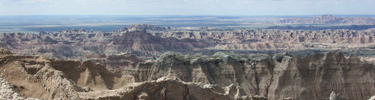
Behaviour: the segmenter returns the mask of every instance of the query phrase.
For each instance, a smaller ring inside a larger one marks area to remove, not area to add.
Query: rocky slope
[[[299,100],[312,99],[325,99],[336,98],[340,100],[363,100],[371,98],[375,93],[375,82],[374,75],[375,65],[361,60],[357,57],[353,55],[347,57],[339,52],[333,52],[309,55],[303,58],[292,55],[288,53],[283,53],[271,56],[271,55],[250,54],[248,55],[237,55],[233,53],[228,54],[219,52],[210,56],[198,54],[194,55],[182,55],[169,52],[154,61],[148,62],[141,62],[137,64],[133,64],[120,70],[108,71],[104,66],[96,64],[90,61],[68,61],[49,59],[44,58],[40,56],[18,56],[7,53],[0,55],[0,70],[2,74],[2,87],[0,91],[5,91],[6,95],[1,98],[28,98],[51,99],[119,99],[123,100],[136,99],[184,99],[188,100],[201,99],[228,100],[236,99],[241,100],[260,100],[295,99]],[[4,48],[4,51],[10,52]]]
[[[15,56],[5,54],[7,55],[1,55],[0,65],[1,65],[0,69],[4,79],[14,86],[13,87],[21,96],[28,97],[43,99],[70,99],[79,98],[77,92],[97,90],[101,90],[116,89],[133,82],[133,77],[124,75],[120,72],[110,72],[104,67],[100,65],[94,64],[89,61],[58,61],[51,59],[46,59],[42,57],[38,56]]]
[[[322,16],[318,16],[311,18],[291,18],[283,19],[276,21],[276,23],[291,24],[345,24],[366,25],[371,25],[375,24],[375,18],[371,18],[353,17],[347,17],[341,18],[343,17],[338,17],[331,15],[320,15]]]
[[[88,56],[100,54],[109,55],[119,54],[126,53],[131,53],[145,58],[153,56],[151,55],[156,55],[166,51],[176,51],[183,52],[201,48],[207,46],[207,44],[195,41],[197,40],[185,39],[180,40],[173,38],[162,38],[154,36],[150,34],[143,30],[137,30],[123,33],[118,32],[104,33],[54,33],[42,34],[20,33],[0,33],[0,46],[5,47],[11,49],[15,53],[21,55],[41,55],[45,57],[63,59],[85,59],[84,56]]]
[[[201,99],[224,100],[231,100],[235,99],[248,100],[266,100],[265,97],[254,96],[247,94],[240,93],[241,88],[233,85],[229,87],[220,87],[212,85],[207,85],[200,83],[188,83],[181,81],[173,75],[166,75],[165,77],[161,77],[158,81],[147,81],[135,83],[135,80],[133,76],[125,75],[124,72],[118,71],[111,72],[101,65],[94,64],[89,61],[64,61],[48,59],[38,56],[16,56],[9,54],[0,54],[0,70],[2,75],[0,79],[1,85],[0,92],[2,93],[0,99],[22,99],[26,98],[51,99],[104,99],[136,100],[143,99],[147,100],[154,99],[166,99],[170,100],[181,99],[192,100]]]
[[[330,49],[335,50],[341,48],[348,48],[365,47],[375,45],[374,38],[375,33],[374,29],[362,30],[363,31],[349,30],[323,30],[319,31],[285,30],[270,30],[234,29],[222,30],[216,29],[200,31],[180,31],[176,30],[170,31],[144,31],[147,29],[154,29],[153,27],[147,25],[138,27],[146,27],[130,31],[126,28],[119,31],[107,32],[89,32],[81,33],[77,32],[67,33],[48,33],[42,34],[20,33],[0,33],[0,47],[10,48],[15,54],[22,55],[40,55],[44,57],[62,59],[74,59],[85,60],[93,58],[106,59],[112,55],[125,54],[133,54],[143,59],[151,59],[157,57],[164,52],[171,51],[187,54],[192,54],[203,51],[210,50],[231,50],[235,51],[244,50],[272,50],[287,49],[291,50],[318,49]]]
[[[133,100],[131,99],[138,100],[235,100],[233,99],[240,100],[268,100],[264,97],[247,95],[248,94],[241,94],[241,88],[232,85],[224,88],[213,85],[192,83],[190,82],[183,82],[174,77],[165,76],[161,78],[156,81],[144,82],[134,85],[115,90],[105,91],[81,92],[79,93],[82,99],[108,99],[129,100]]]
[[[314,31],[292,30],[243,30],[221,31],[193,32],[172,32],[156,34],[157,36],[162,37],[174,37],[180,39],[186,39],[207,40],[211,43],[215,43],[208,49],[214,49],[237,50],[251,50],[274,49],[292,49],[299,50],[297,49],[316,48],[333,48],[342,47],[350,48],[354,46],[365,46],[373,44],[374,32],[373,28],[368,30],[359,31],[351,30],[328,30]]]
[[[39,99],[31,98],[27,98],[21,97],[18,93],[14,91],[14,86],[11,86],[11,84],[2,78],[0,78],[0,97],[1,99],[14,100],[37,100]],[[3,77],[2,75],[1,77]]]
[[[310,55],[303,58],[298,57],[288,54],[282,54],[271,57],[266,55],[256,55],[245,57],[232,54],[228,55],[222,53],[218,53],[212,56],[193,55],[193,56],[173,54],[174,53],[165,54],[155,62],[141,63],[134,67],[134,69],[123,69],[135,77],[135,81],[139,82],[155,80],[166,75],[173,74],[184,82],[199,82],[209,84],[215,84],[222,87],[228,86],[232,84],[236,85],[242,88],[244,94],[253,94],[266,97],[271,100],[273,100],[290,97],[298,100],[313,99],[329,99],[331,92],[333,91],[340,95],[336,97],[345,100],[362,100],[370,98],[375,92],[375,88],[373,84],[375,83],[373,72],[375,67],[374,65],[366,62],[362,62],[360,59],[353,55],[346,57],[341,53],[330,52],[330,53]]]

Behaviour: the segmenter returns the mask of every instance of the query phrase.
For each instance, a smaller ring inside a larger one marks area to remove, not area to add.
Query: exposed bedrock
[[[354,55],[346,57],[343,53],[337,52],[333,52],[309,55],[303,58],[292,55],[288,53],[283,53],[271,56],[267,55],[252,54],[248,55],[237,55],[233,53],[228,54],[220,52],[210,56],[198,54],[194,55],[182,55],[169,52],[152,62],[142,62],[130,67],[126,67],[121,70],[109,71],[103,66],[89,61],[68,61],[49,59],[44,58],[40,56],[18,56],[7,53],[5,54],[0,54],[0,66],[2,87],[2,93],[7,93],[6,96],[13,95],[17,98],[61,99],[124,99],[122,100],[147,98],[160,99],[185,99],[189,100],[200,99],[207,99],[224,100],[228,99],[251,100],[260,100],[264,99],[275,100],[281,99],[290,100],[317,100],[322,99],[326,100],[330,99],[345,100],[363,100],[371,98],[375,93],[374,65],[361,60]]]
[[[127,72],[134,76],[136,82],[149,81],[154,80],[172,73],[181,80],[187,82],[199,82],[218,85],[222,87],[234,84],[241,87],[246,94],[251,94],[264,96],[271,100],[291,97],[298,100],[309,99],[329,99],[331,92],[334,91],[339,97],[336,98],[347,100],[360,99],[362,100],[370,98],[375,92],[374,65],[366,62],[362,62],[360,59],[353,55],[346,57],[341,52],[328,52],[330,53],[309,55],[302,58],[290,55],[291,54],[281,54],[280,57],[271,57],[267,55],[240,56],[233,54],[218,53],[212,56],[192,55],[180,55],[172,53],[165,54],[156,61],[154,62],[141,63],[133,68],[123,69]],[[282,59],[279,61],[276,59]]]
[[[124,75],[120,72],[110,72],[103,66],[95,64],[89,61],[63,61],[48,59],[38,56],[21,56],[5,55],[1,55],[0,62],[0,70],[2,75],[1,78],[5,79],[13,86],[13,90],[17,92],[20,96],[27,97],[37,98],[42,99],[76,99],[80,98],[77,92],[94,91],[104,90],[115,89],[119,88],[128,84],[134,83],[134,79],[132,76]]]
[[[50,58],[67,59],[77,59],[81,60],[92,59],[93,55],[99,55],[98,58],[102,57],[126,53],[131,54],[135,54],[137,57],[150,59],[153,57],[157,57],[167,51],[172,51],[187,54],[192,54],[207,50],[265,50],[288,49],[298,50],[322,48],[335,50],[341,48],[371,47],[375,44],[374,40],[375,36],[375,30],[371,29],[359,31],[353,30],[323,30],[317,31],[295,30],[283,30],[261,29],[256,30],[252,29],[230,29],[200,30],[188,31],[184,30],[146,31],[146,30],[153,27],[148,25],[140,26],[135,26],[141,28],[130,31],[125,31],[76,33],[66,33],[62,32],[41,34],[21,33],[0,33],[0,47],[9,48],[14,54],[23,55],[39,55]]]

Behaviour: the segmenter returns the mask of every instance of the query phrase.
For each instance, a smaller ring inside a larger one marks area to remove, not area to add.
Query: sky
[[[319,15],[323,14],[346,15],[375,15],[375,0],[0,0],[0,15],[215,15],[238,16],[247,16],[270,15]]]

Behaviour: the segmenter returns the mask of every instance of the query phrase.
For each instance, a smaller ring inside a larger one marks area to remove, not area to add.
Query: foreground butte
[[[1,73],[0,84],[0,99],[75,99],[90,100],[94,99],[119,100],[226,100],[278,100],[282,99],[291,100],[365,100],[371,98],[375,93],[375,81],[374,76],[375,66],[365,61],[362,61],[354,55],[346,56],[339,52],[332,52],[319,54],[309,55],[303,58],[297,57],[287,53],[278,54],[273,56],[267,55],[251,54],[244,56],[237,55],[232,53],[228,54],[219,52],[211,56],[203,55],[183,55],[172,53],[166,53],[154,61],[137,63],[130,67],[109,71],[104,66],[88,61],[57,60],[45,58],[40,56],[22,56],[12,55],[11,52],[5,49],[1,49],[0,60],[0,69]]]

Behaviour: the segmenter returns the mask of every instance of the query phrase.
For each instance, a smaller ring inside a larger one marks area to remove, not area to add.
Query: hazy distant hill
[[[375,18],[371,18],[355,17],[339,17],[331,15],[320,15],[322,16],[318,16],[311,18],[292,18],[282,19],[275,22],[277,23],[294,24],[351,24],[362,25],[366,25],[375,24]]]

